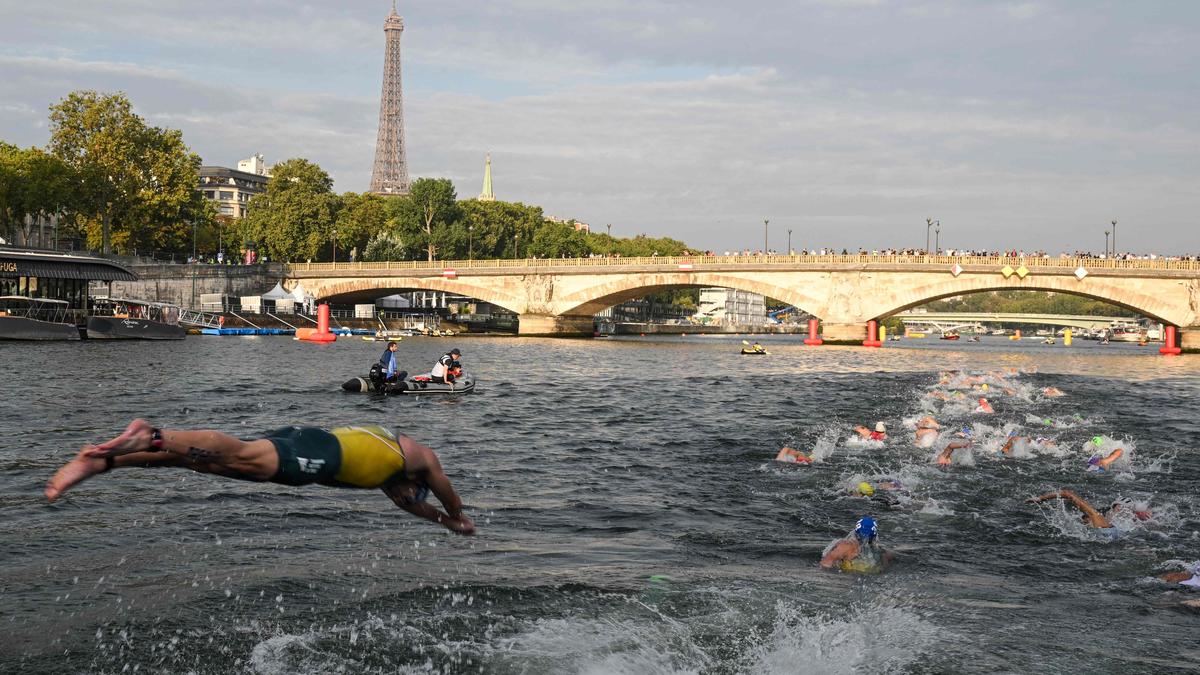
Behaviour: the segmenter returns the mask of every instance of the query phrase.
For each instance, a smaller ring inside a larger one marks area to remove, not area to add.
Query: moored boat
[[[72,322],[72,315],[68,310],[68,303],[62,300],[21,296],[0,296],[0,340],[79,340],[81,336],[78,327]]]
[[[948,333],[943,333],[940,339],[945,340],[960,340],[960,334],[953,332],[946,332]]]
[[[172,304],[113,298],[98,298],[93,304],[93,310],[87,321],[87,335],[89,339],[129,339],[170,340],[185,339],[187,330],[179,324],[180,308]]]

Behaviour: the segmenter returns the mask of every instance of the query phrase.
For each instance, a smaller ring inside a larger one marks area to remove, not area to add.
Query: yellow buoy
[[[887,339],[886,333],[887,333],[886,327],[881,324],[878,328],[878,340],[881,342],[885,342]]]
[[[1070,346],[1072,343],[1072,331],[1069,329],[1065,329],[1063,335],[1063,344],[1066,346]]]

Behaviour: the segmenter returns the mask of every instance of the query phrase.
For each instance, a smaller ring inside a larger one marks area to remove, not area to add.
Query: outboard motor
[[[368,377],[375,390],[380,390],[386,378],[381,364],[377,362],[371,366]]]

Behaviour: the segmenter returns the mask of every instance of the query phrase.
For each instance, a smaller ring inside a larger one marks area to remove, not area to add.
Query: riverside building
[[[200,166],[200,184],[198,188],[206,199],[216,204],[218,214],[243,219],[248,213],[248,203],[254,196],[265,192],[270,173],[261,154],[257,154],[249,158],[239,161],[237,169],[217,166]]]

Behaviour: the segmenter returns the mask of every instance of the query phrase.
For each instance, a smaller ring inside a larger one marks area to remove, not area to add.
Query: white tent
[[[283,289],[280,283],[277,283],[272,289],[261,296],[264,300],[274,300],[288,298],[292,298],[293,296]]]
[[[303,304],[310,300],[315,299],[309,292],[305,290],[301,284],[298,284],[291,294],[292,297],[299,303]]]

